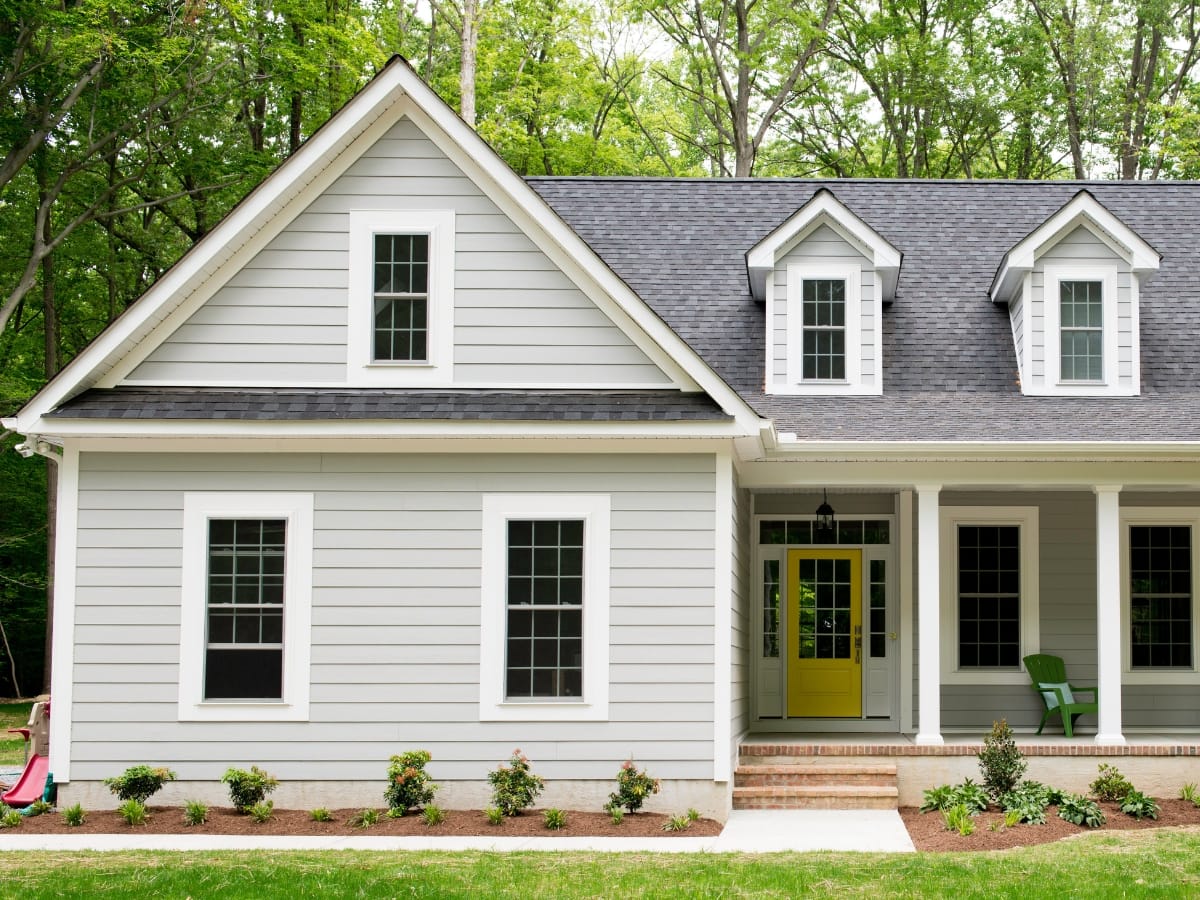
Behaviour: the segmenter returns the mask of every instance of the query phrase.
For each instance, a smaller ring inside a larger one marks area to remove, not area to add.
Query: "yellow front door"
[[[788,717],[860,717],[862,712],[861,679],[862,665],[861,586],[862,550],[817,550],[789,550],[788,558],[787,640],[788,644],[787,699]]]

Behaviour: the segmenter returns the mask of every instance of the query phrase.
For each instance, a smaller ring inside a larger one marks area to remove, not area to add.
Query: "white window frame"
[[[1200,555],[1200,507],[1122,507],[1119,514],[1120,532],[1122,684],[1161,685],[1200,684]],[[1192,669],[1133,669],[1131,665],[1131,603],[1129,530],[1131,526],[1183,526],[1191,526],[1192,555]]]
[[[611,545],[611,498],[605,495],[509,494],[485,494],[482,499],[480,682],[480,721],[608,721],[610,648],[609,627]],[[507,524],[510,520],[561,520],[565,519],[584,520],[583,649],[583,692],[580,698],[548,700],[510,700],[505,697],[505,663],[507,640]]]
[[[352,385],[409,387],[414,386],[448,385],[452,382],[454,301],[455,215],[454,210],[352,210],[349,214],[349,237],[347,341],[347,383]],[[425,234],[429,236],[429,256],[427,319],[427,359],[422,361],[378,360],[373,359],[374,284],[374,239],[375,234]]]
[[[305,721],[309,720],[314,496],[310,493],[234,492],[188,492],[183,497],[183,538],[178,715],[179,721]],[[283,697],[280,701],[204,699],[209,520],[226,518],[286,519],[283,644]]]
[[[1118,266],[1114,264],[1097,263],[1085,265],[1048,264],[1044,267],[1042,301],[1044,327],[1043,336],[1044,358],[1043,381],[1048,393],[1056,394],[1109,395],[1117,387],[1119,374],[1119,319]],[[1060,286],[1063,281],[1088,281],[1101,283],[1102,299],[1102,325],[1103,379],[1099,381],[1064,381],[1061,376],[1061,331]]]
[[[1039,507],[962,507],[942,506],[940,510],[941,570],[941,654],[942,684],[1028,684],[1029,680],[1022,661],[1015,668],[960,668],[958,660],[958,529],[959,525],[1016,526],[1020,528],[1020,642],[1019,659],[1040,652],[1039,591]]]
[[[773,393],[789,393],[811,395],[882,394],[881,349],[881,335],[877,326],[871,351],[876,364],[875,386],[863,385],[862,370],[863,341],[862,328],[862,267],[860,263],[813,262],[788,264],[787,269],[786,319],[787,323],[787,385],[768,388]],[[807,380],[803,378],[803,282],[809,280],[840,280],[845,282],[845,378],[840,380]],[[876,277],[874,292],[875,319],[878,327],[882,325],[882,305]]]

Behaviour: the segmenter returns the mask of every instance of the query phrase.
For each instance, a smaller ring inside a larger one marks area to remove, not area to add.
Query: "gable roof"
[[[1200,184],[1172,182],[1040,182],[873,180],[534,178],[529,182],[649,304],[780,432],[794,432],[800,442],[1192,442],[1200,440],[1200,202]],[[988,290],[1006,253],[1067,205],[1082,188],[1161,255],[1161,268],[1140,292],[1142,394],[1130,398],[1024,397],[1021,392],[1008,308],[991,303]],[[835,191],[840,201],[904,255],[894,302],[884,311],[884,383],[881,397],[796,397],[763,393],[764,315],[746,283],[744,253],[823,189]]]

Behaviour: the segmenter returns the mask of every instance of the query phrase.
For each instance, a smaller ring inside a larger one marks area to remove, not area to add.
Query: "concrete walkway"
[[[597,837],[374,837],[365,835],[284,837],[280,836],[206,835],[173,834],[167,835],[41,835],[10,833],[0,835],[0,851],[113,851],[136,850],[186,851],[241,850],[327,850],[556,851],[641,852],[684,853],[724,853],[803,852],[822,850],[877,852],[912,852],[914,848],[896,811],[847,811],[835,810],[759,811],[735,810],[720,835],[715,837],[627,838]]]

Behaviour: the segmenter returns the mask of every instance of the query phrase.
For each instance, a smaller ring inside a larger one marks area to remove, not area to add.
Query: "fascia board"
[[[780,461],[830,455],[850,461],[881,457],[918,459],[976,457],[1000,459],[1016,459],[1041,458],[1047,455],[1093,459],[1098,456],[1119,458],[1177,454],[1200,457],[1200,441],[1036,441],[1002,442],[975,441],[901,442],[873,441],[801,441],[782,437],[772,458]]]

